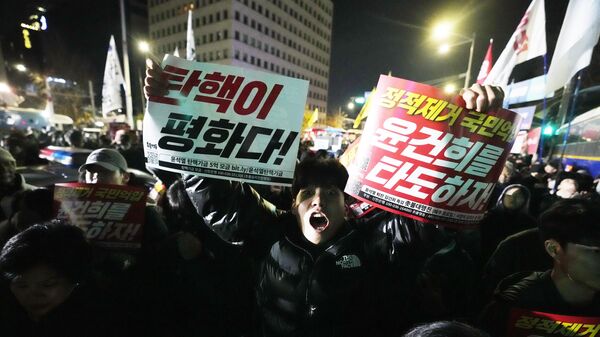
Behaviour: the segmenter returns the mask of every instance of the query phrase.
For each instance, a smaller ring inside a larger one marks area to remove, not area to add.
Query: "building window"
[[[223,35],[224,39],[228,39],[228,31],[226,28],[223,32]]]
[[[228,10],[224,10],[223,13],[223,19],[226,20],[228,19]]]
[[[234,19],[237,21],[241,20],[240,19],[240,13],[237,11],[235,11],[234,15]]]
[[[234,38],[235,40],[239,40],[240,39],[240,35],[239,31],[235,31],[234,34]]]

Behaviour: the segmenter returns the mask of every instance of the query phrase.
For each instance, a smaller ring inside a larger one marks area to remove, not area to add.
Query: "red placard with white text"
[[[596,337],[600,331],[600,317],[588,317],[560,315],[542,312],[519,309],[512,309],[507,327],[507,332],[506,336],[517,337],[536,337],[569,336]]]
[[[148,102],[148,109],[144,119],[144,150],[148,166],[169,171],[262,184],[291,186],[299,143],[299,136],[308,90],[309,81],[231,66],[190,61],[168,55],[162,64],[169,83],[167,96],[150,96]]]
[[[466,109],[462,97],[448,97],[439,89],[426,85],[389,76],[381,75],[370,109],[357,154],[349,168],[350,177],[345,189],[346,193],[388,211],[400,214],[426,222],[452,226],[474,225],[482,219],[490,196],[511,147],[518,124],[518,115],[506,109],[499,109],[494,112],[482,113]]]
[[[137,249],[141,247],[141,243],[147,194],[144,189],[129,186],[75,183],[66,183],[64,184],[56,184],[54,191],[54,200],[58,203],[57,218],[67,220],[84,231],[88,240],[95,245],[108,248],[127,249]]]

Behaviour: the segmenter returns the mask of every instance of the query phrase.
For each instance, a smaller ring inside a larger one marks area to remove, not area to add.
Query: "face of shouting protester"
[[[334,186],[316,186],[312,185],[300,190],[297,195],[294,204],[294,212],[296,216],[302,232],[306,239],[315,244],[320,244],[325,243],[332,239],[343,225],[345,221],[345,213],[344,194],[340,189]]]

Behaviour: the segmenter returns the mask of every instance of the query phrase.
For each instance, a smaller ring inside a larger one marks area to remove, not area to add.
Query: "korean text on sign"
[[[370,105],[369,116],[358,151],[350,167],[350,178],[345,191],[361,200],[373,203],[384,209],[428,222],[452,225],[468,225],[476,223],[482,218],[495,183],[507,156],[513,137],[518,116],[509,110],[500,110],[486,114],[467,110],[459,98],[448,98],[436,88],[383,75],[379,82],[374,103]]]
[[[168,56],[163,63],[165,73],[169,82],[169,94],[163,97],[151,96],[149,100],[148,113],[144,121],[145,140],[144,145],[148,166],[179,172],[258,183],[291,185],[308,85],[307,81],[227,66],[194,62]],[[216,164],[209,169],[201,165],[194,164],[198,159]],[[244,170],[229,169],[221,164],[238,165]],[[271,174],[273,170],[283,174]]]
[[[90,184],[56,184],[54,198],[59,204],[57,218],[67,220],[72,224],[84,230],[87,238],[94,244],[102,247],[135,249],[140,248],[144,221],[144,211],[146,200],[146,192],[142,189],[126,186],[121,186]]]
[[[600,328],[600,317],[588,317],[561,315],[515,308],[511,310],[507,324],[507,336],[521,337],[525,337],[533,335],[542,337],[559,336],[571,336],[592,337],[599,336]]]

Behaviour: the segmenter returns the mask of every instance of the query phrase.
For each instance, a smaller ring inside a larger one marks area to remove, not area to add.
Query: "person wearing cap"
[[[85,164],[79,168],[79,172],[84,175],[85,182],[92,184],[102,184],[125,185],[129,182],[130,174],[127,172],[128,166],[126,159],[116,150],[107,148],[102,148],[94,151],[87,157]]]
[[[149,318],[148,310],[156,310],[156,296],[162,296],[158,281],[164,278],[160,269],[168,263],[170,258],[175,254],[173,246],[168,239],[168,229],[162,217],[155,207],[147,204],[145,208],[140,251],[134,253],[107,249],[99,247],[94,247],[94,271],[103,289],[114,295],[114,300],[122,303],[125,312],[132,312],[131,319],[139,329],[149,329],[145,335],[151,334],[151,322],[155,319]],[[128,171],[128,164],[124,157],[115,149],[100,148],[89,154],[85,163],[79,169],[81,182],[92,184],[128,185],[131,175]]]
[[[0,148],[0,221],[8,219],[11,215],[12,204],[15,196],[18,192],[35,189],[35,187],[26,183],[24,177],[16,172],[16,161],[10,152],[4,149]]]

